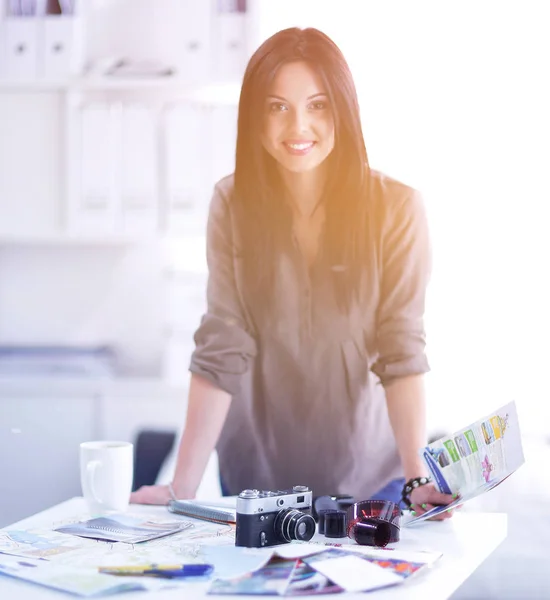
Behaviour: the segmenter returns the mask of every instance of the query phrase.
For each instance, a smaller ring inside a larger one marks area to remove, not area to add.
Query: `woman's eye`
[[[327,108],[327,103],[324,101],[318,101],[310,104],[310,107],[314,110],[323,110]]]
[[[269,105],[269,110],[274,113],[286,111],[287,107],[283,104],[282,103],[274,102]]]

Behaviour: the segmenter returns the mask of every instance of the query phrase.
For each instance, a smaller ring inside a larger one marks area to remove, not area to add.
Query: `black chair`
[[[134,471],[133,492],[144,485],[153,485],[156,480],[164,461],[173,448],[176,437],[176,432],[171,431],[149,430],[143,430],[138,433],[134,446]]]

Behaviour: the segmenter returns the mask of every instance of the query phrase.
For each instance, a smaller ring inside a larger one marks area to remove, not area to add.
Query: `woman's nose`
[[[308,131],[309,125],[309,115],[307,111],[299,109],[293,111],[292,118],[292,128],[296,133],[300,133]]]

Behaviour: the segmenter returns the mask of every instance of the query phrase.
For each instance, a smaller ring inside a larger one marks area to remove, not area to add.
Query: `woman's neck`
[[[281,169],[281,174],[286,187],[289,192],[290,201],[297,216],[301,218],[308,218],[312,217],[320,203],[322,198],[326,179],[326,171],[320,167],[314,170],[298,173]]]

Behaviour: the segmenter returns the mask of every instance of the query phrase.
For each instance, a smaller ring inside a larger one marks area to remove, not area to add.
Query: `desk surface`
[[[403,585],[368,593],[369,600],[387,599],[396,600],[436,600],[449,598],[458,588],[498,546],[507,536],[507,515],[499,513],[472,513],[458,511],[451,520],[440,522],[425,522],[401,529],[401,540],[397,545],[400,549],[421,550],[434,550],[444,553],[428,572],[422,572],[408,580]],[[14,524],[17,528],[48,527],[54,522],[69,519],[80,519],[87,513],[82,498],[74,498]],[[0,575],[0,598],[19,600],[60,600],[72,597],[66,594]],[[181,589],[158,592],[131,592],[107,597],[126,600],[181,600]],[[166,517],[166,507],[131,505],[132,513],[138,512],[152,517],[156,515]],[[365,600],[365,594],[337,594],[337,598],[348,600],[357,599]],[[197,597],[204,596],[209,584],[196,584]],[[229,600],[238,596],[218,596]],[[251,596],[240,596],[250,600]]]

